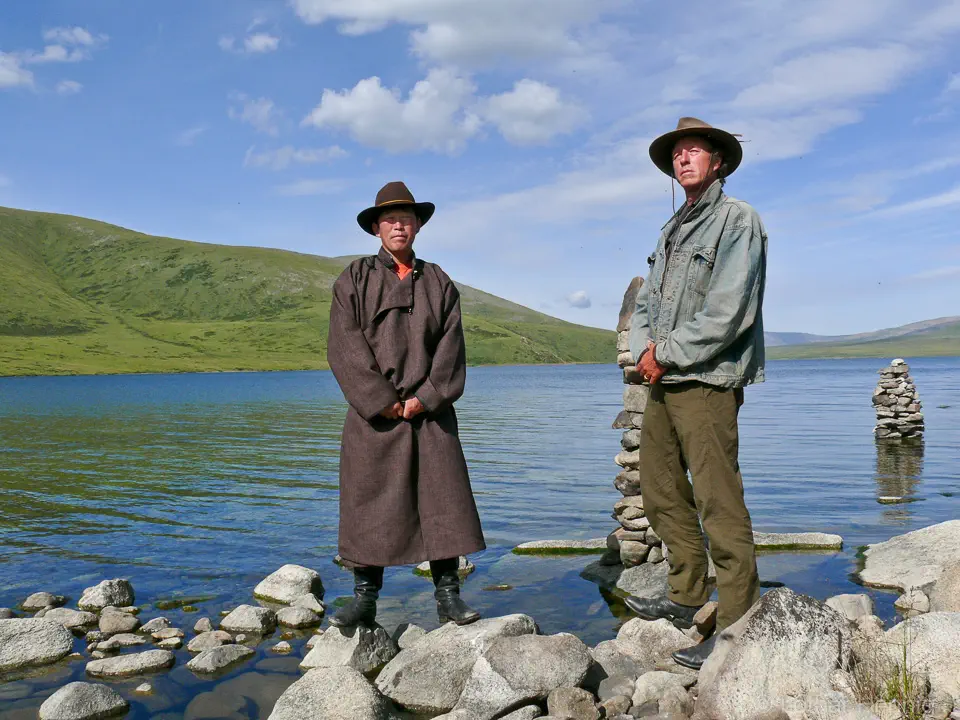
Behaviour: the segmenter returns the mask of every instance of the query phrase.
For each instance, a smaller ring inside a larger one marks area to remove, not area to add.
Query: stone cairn
[[[903,359],[895,359],[890,366],[878,371],[881,377],[872,397],[877,415],[877,424],[874,431],[876,439],[899,442],[910,439],[920,439],[924,430],[924,417],[920,411],[922,406],[913,379],[909,374],[909,367]]]
[[[621,525],[607,539],[607,550],[601,562],[611,565],[622,564],[626,569],[646,563],[658,563],[665,559],[666,549],[645,516],[639,481],[639,450],[642,421],[648,393],[648,387],[641,375],[637,373],[629,348],[630,323],[637,293],[643,282],[642,277],[635,277],[624,295],[618,324],[617,361],[623,372],[624,390],[623,394],[624,408],[613,423],[613,428],[625,430],[621,440],[622,451],[615,457],[615,462],[621,469],[614,482],[615,487],[624,497],[614,505],[613,518]]]

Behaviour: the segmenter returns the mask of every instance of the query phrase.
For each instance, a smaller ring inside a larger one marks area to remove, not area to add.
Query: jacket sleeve
[[[463,395],[466,376],[466,354],[459,293],[454,283],[448,280],[443,297],[443,321],[442,334],[435,351],[429,375],[414,394],[429,412],[437,412],[450,406]]]
[[[637,292],[634,312],[631,318],[631,324],[629,336],[629,344],[633,362],[636,364],[651,337],[651,330],[649,322],[648,304],[649,298],[648,283],[646,278]]]
[[[367,421],[371,421],[384,409],[400,400],[397,390],[388,379],[383,376],[372,351],[364,336],[359,322],[360,312],[356,287],[349,269],[339,277],[334,286],[331,305],[327,356],[330,367],[348,403]]]
[[[656,360],[665,367],[683,370],[710,360],[732,344],[739,336],[753,325],[762,301],[765,233],[757,217],[741,216],[721,237],[713,270],[702,309],[689,321],[675,328],[656,347]]]

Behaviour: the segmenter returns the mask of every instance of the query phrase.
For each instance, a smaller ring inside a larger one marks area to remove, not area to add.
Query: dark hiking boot
[[[329,619],[330,625],[338,627],[371,626],[375,623],[377,609],[376,604],[383,581],[383,567],[359,567],[354,569],[355,580],[354,597],[345,605],[338,610],[334,616]]]
[[[671,656],[677,664],[689,668],[699,671],[709,655],[711,654],[716,644],[718,634],[714,634],[713,636],[697,645],[674,652]]]
[[[678,629],[687,629],[693,626],[693,619],[702,606],[688,606],[677,603],[664,596],[653,598],[644,598],[632,596],[627,596],[624,601],[625,605],[642,619],[646,620],[669,619]]]
[[[438,618],[441,625],[451,621],[459,625],[468,625],[480,619],[480,614],[469,607],[460,597],[460,580],[458,570],[459,558],[437,561],[431,561],[431,572],[436,587],[435,596],[437,603]]]

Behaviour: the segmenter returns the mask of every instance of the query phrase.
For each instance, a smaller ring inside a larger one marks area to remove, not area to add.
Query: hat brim
[[[650,145],[649,154],[651,159],[658,169],[670,177],[674,176],[673,160],[672,155],[674,146],[679,139],[693,136],[706,138],[723,153],[724,164],[728,167],[724,177],[732,175],[742,161],[742,146],[735,136],[718,128],[707,128],[693,127],[674,130],[664,134],[654,140]]]
[[[425,225],[435,212],[435,204],[428,202],[411,202],[407,200],[387,201],[380,205],[367,208],[358,214],[357,221],[360,227],[367,233],[376,236],[373,227],[381,213],[387,210],[401,207],[412,208],[420,221],[421,226]]]

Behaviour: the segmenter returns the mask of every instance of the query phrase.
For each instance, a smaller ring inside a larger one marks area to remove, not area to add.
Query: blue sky
[[[275,247],[323,255],[372,253],[376,242],[356,228],[355,217],[385,181],[404,179],[419,199],[437,202],[438,212],[416,241],[419,256],[440,263],[455,279],[559,317],[601,327],[614,326],[623,291],[648,256],[671,209],[670,183],[647,159],[649,141],[689,114],[745,136],[745,159],[726,190],[758,208],[770,235],[766,326],[772,330],[833,334],[871,330],[960,312],[960,1],[756,0],[671,3],[625,0],[176,0],[158,4],[120,0],[5,2],[0,33],[0,205],[81,215],[156,234],[200,241]]]

